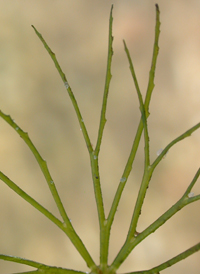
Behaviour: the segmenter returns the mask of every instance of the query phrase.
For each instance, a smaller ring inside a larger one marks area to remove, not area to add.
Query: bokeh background
[[[108,23],[111,4],[114,2],[113,17],[114,53],[112,69],[113,75],[108,103],[107,121],[100,156],[100,164],[101,180],[106,214],[108,214],[110,206],[127,160],[140,117],[138,102],[123,46],[122,39],[126,40],[133,60],[141,89],[144,95],[146,90],[154,38],[155,16],[155,1],[118,0],[112,1],[72,0],[24,0],[14,1],[0,1],[0,109],[10,115],[29,135],[48,165],[72,223],[94,259],[98,264],[99,254],[99,230],[87,151],[70,99],[50,58],[31,27],[32,24],[40,31],[52,49],[56,54],[77,99],[93,145],[95,145],[104,86],[107,54]],[[160,47],[154,91],[150,108],[149,126],[151,147],[151,160],[155,159],[157,150],[164,147],[172,140],[192,126],[200,121],[200,2],[196,0],[167,1],[158,0],[161,12],[161,26]],[[19,197],[1,181],[0,186],[0,253],[24,257],[48,264],[87,271],[85,263],[65,235],[52,223]],[[142,230],[157,218],[179,199],[192,179],[200,164],[200,131],[175,146],[160,164],[153,177],[143,208],[137,231]],[[200,221],[200,204],[198,202],[185,208],[175,216],[134,250],[119,270],[119,272],[147,269],[159,264],[185,250],[199,241]],[[58,213],[46,183],[34,158],[21,138],[1,118],[0,123],[0,170],[43,205],[59,217]],[[110,246],[109,263],[114,259],[125,240],[142,174],[143,164],[143,143],[141,143],[135,163],[119,206],[113,227]],[[198,274],[200,267],[200,254],[198,253],[161,273],[165,274]],[[32,268],[8,262],[0,261],[0,273],[6,274],[31,270]],[[194,190],[196,194],[200,193],[199,180]]]

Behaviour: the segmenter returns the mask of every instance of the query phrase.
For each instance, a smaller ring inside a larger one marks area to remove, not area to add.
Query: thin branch
[[[130,54],[126,44],[124,40],[123,42],[124,42],[125,53],[126,52],[129,63],[130,70],[133,78],[137,93],[140,107],[141,114],[141,118],[143,123],[144,131],[145,151],[145,169],[150,165],[149,152],[149,138],[147,122],[147,110],[146,110],[144,105],[142,96],[138,83],[134,68]]]
[[[200,195],[197,195],[191,198],[189,194],[191,190],[191,185],[193,187],[200,175],[200,168],[199,168],[193,179],[190,184],[183,196],[169,209],[148,227],[143,231],[137,235],[136,235],[130,240],[125,242],[125,243],[116,257],[110,267],[111,270],[115,270],[119,268],[119,267],[124,261],[135,247],[142,241],[147,237],[154,232],[168,220],[175,214],[185,206],[198,200],[200,200]]]
[[[144,200],[149,183],[150,177],[151,177],[151,173],[149,169],[150,167],[149,145],[149,136],[147,122],[147,112],[144,105],[142,95],[138,84],[137,79],[133,65],[128,48],[127,47],[125,41],[124,42],[125,52],[126,52],[129,63],[130,69],[135,85],[139,101],[140,108],[141,114],[141,118],[143,123],[144,133],[144,140],[145,144],[144,149],[145,160],[144,169],[144,173],[142,181],[137,199],[133,215],[128,234],[127,239],[131,239],[135,233],[139,217]]]
[[[55,267],[47,265],[30,260],[19,257],[4,255],[5,254],[0,254],[0,259],[2,260],[9,261],[17,263],[22,264],[36,268],[38,269],[36,270],[26,272],[14,273],[17,274],[24,274],[29,273],[33,274],[38,273],[51,274],[49,273],[55,274],[53,273],[60,274],[85,274],[85,272],[68,269],[63,268],[59,267]]]
[[[128,178],[130,173],[132,169],[133,162],[135,158],[137,152],[141,137],[142,133],[144,127],[142,118],[141,117],[138,127],[133,143],[129,157],[119,184],[108,216],[108,223],[109,229],[111,228],[117,209],[122,194]],[[159,48],[158,45],[160,30],[160,12],[158,7],[156,4],[156,17],[155,36],[153,52],[153,56],[149,76],[149,80],[146,97],[145,96],[144,108],[145,106],[146,117],[148,116],[148,112],[150,100],[154,85],[155,70]],[[136,76],[133,77],[137,92],[140,91]],[[148,157],[145,158],[148,160]]]
[[[26,259],[20,257],[12,256],[1,254],[0,255],[0,259],[2,260],[9,261],[21,264],[27,265],[38,269],[44,265],[45,264],[42,264],[38,262]]]
[[[113,46],[112,48],[113,41],[112,30],[113,18],[112,14],[113,10],[113,4],[111,7],[109,23],[109,37],[108,50],[107,67],[105,84],[104,91],[102,107],[100,120],[99,127],[97,142],[95,150],[95,155],[97,156],[99,153],[101,143],[102,139],[103,131],[105,126],[106,120],[106,112],[108,95],[110,84],[111,79],[112,77],[111,70],[111,66],[113,54]]]
[[[36,270],[34,271],[23,272],[13,273],[14,274],[37,274],[41,271],[40,270]]]
[[[45,208],[29,195],[19,187],[11,180],[5,175],[0,171],[0,179],[10,188],[16,193],[30,204],[40,212],[44,215],[55,224],[60,228],[62,229],[63,227],[63,223],[50,212]]]
[[[14,191],[21,197],[25,200],[44,215],[55,224],[68,236],[70,240],[76,248],[79,253],[91,269],[95,267],[95,264],[93,260],[82,241],[79,236],[78,236],[71,223],[70,222],[67,226],[66,223],[63,223],[58,219],[51,213],[46,209],[30,196],[20,188],[12,181],[6,176],[1,172],[0,173],[0,179],[5,183]]]
[[[145,108],[148,112],[151,96],[155,85],[154,82],[155,76],[155,72],[159,50],[159,44],[160,28],[161,23],[160,22],[160,12],[159,7],[156,3],[156,18],[155,35],[154,46],[153,51],[151,67],[149,74],[149,80],[146,94],[145,103]]]
[[[166,147],[162,152],[157,158],[151,166],[145,166],[144,174],[142,180],[142,181],[137,199],[132,218],[130,227],[127,238],[127,243],[134,236],[136,229],[138,221],[142,206],[149,183],[155,168],[162,159],[164,155],[168,152],[168,150],[178,142],[179,142],[185,138],[191,136],[191,134],[199,128],[200,128],[200,123],[188,130],[175,139],[168,145]],[[148,140],[148,131],[146,134],[146,139],[145,145]],[[192,189],[193,185],[189,187]]]
[[[108,96],[111,78],[112,78],[111,70],[111,66],[113,54],[113,46],[112,48],[113,42],[112,30],[113,24],[113,4],[111,7],[110,13],[109,24],[108,45],[108,49],[107,66],[105,83],[103,99],[98,134],[97,141],[94,153],[92,160],[94,161],[94,171],[97,170],[98,166],[98,157],[102,140],[103,132],[105,127],[106,119],[106,113]],[[107,267],[108,259],[109,237],[108,233],[107,232],[107,222],[105,219],[105,215],[102,194],[100,185],[100,181],[96,181],[99,182],[99,187],[97,184],[96,195],[96,199],[98,207],[98,211],[100,226],[100,263],[102,271]]]
[[[50,48],[42,36],[32,24],[32,26],[36,34],[41,41],[47,51],[52,59],[59,74],[67,90],[74,108],[80,125],[85,141],[89,152],[92,152],[93,150],[87,130],[85,126],[85,124],[81,114],[80,109],[78,106],[78,104],[70,86],[65,75],[62,70],[58,62],[55,54]]]
[[[105,216],[103,200],[102,192],[101,188],[100,179],[99,169],[98,162],[98,156],[97,156],[93,153],[91,153],[90,156],[90,160],[92,173],[92,177],[94,190],[96,203],[98,215],[100,230],[104,226]]]
[[[0,116],[14,129],[27,145],[36,159],[44,176],[46,180],[54,200],[56,204],[61,216],[62,216],[64,223],[65,221],[67,225],[71,225],[70,220],[65,210],[59,195],[57,191],[56,187],[48,169],[46,161],[42,158],[40,154],[32,142],[28,135],[28,133],[23,131],[10,116],[11,115],[5,115],[1,110],[0,112]]]
[[[169,149],[177,143],[186,138],[190,136],[191,136],[192,133],[196,131],[196,130],[200,128],[200,123],[197,124],[176,138],[168,144],[162,152],[151,165],[152,170],[153,169],[157,168],[156,167],[159,163],[169,150]]]
[[[200,249],[200,243],[197,244],[183,252],[169,260],[149,270],[132,272],[124,273],[127,274],[155,274],[160,272],[158,271],[161,271],[179,262],[184,259],[185,259],[189,256],[190,256],[196,252],[198,252]]]

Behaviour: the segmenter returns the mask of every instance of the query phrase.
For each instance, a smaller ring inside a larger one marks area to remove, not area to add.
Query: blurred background
[[[51,173],[72,223],[97,264],[99,260],[99,231],[88,154],[77,119],[68,95],[52,61],[31,27],[35,26],[55,53],[65,73],[78,102],[93,145],[95,147],[104,86],[107,55],[109,13],[113,1],[51,0],[26,0],[14,1],[0,1],[0,109],[6,113],[11,115],[23,130],[28,132],[31,139],[47,162]],[[105,209],[107,215],[129,154],[140,117],[139,105],[122,42],[125,39],[133,60],[140,87],[144,95],[146,90],[153,48],[155,21],[155,1],[115,0],[113,14],[114,54],[112,68],[112,78],[108,103],[107,120],[100,155],[100,170]],[[156,152],[200,120],[200,2],[196,0],[169,1],[157,0],[161,13],[161,27],[160,46],[155,83],[150,109],[149,125],[151,152],[151,162],[156,158]],[[0,187],[0,253],[23,257],[51,265],[88,271],[85,263],[66,236],[53,224],[1,182]],[[198,130],[190,137],[177,144],[160,163],[151,181],[138,225],[138,231],[142,231],[180,198],[191,181],[200,164],[200,134]],[[147,269],[162,263],[199,242],[200,219],[199,215],[200,205],[198,201],[185,208],[149,237],[132,252],[119,270],[119,273]],[[16,132],[0,118],[0,170],[29,194],[58,217],[59,215],[44,178],[31,152]],[[143,165],[143,141],[139,148],[135,163],[120,202],[112,230],[109,254],[109,264],[114,259],[125,240],[142,175]],[[165,274],[198,274],[200,266],[200,252],[161,273]],[[9,262],[0,261],[0,273],[7,274],[31,270],[29,267]],[[200,194],[199,181],[192,192]]]

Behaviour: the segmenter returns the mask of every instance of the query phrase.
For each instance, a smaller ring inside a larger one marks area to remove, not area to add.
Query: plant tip
[[[156,10],[159,11],[159,7],[157,3],[154,5],[156,6]]]

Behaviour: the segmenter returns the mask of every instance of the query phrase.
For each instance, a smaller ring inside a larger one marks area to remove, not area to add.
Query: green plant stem
[[[133,143],[129,157],[119,184],[112,204],[107,220],[107,234],[110,235],[110,231],[117,209],[122,194],[128,178],[132,169],[133,162],[135,158],[137,152],[141,137],[144,126],[144,119],[141,117],[135,137]],[[158,53],[159,52],[159,48],[158,44],[160,31],[160,12],[158,7],[156,4],[156,17],[155,36],[153,52],[153,54],[150,71],[149,76],[149,80],[146,94],[145,98],[144,105],[146,115],[146,119],[148,117],[149,113],[148,108],[149,110],[149,106],[150,100],[154,86],[155,71]],[[136,90],[138,94],[141,94],[136,76],[134,70],[133,66],[132,65],[133,72],[132,76],[135,84]],[[129,65],[132,64],[132,61],[130,62],[131,59],[126,47],[125,40],[124,42],[125,50],[128,54],[126,55],[130,58],[129,63]],[[146,159],[147,163],[146,166],[148,166],[148,158],[146,153]],[[144,176],[147,176],[147,172],[146,170],[146,175]]]
[[[110,11],[109,28],[109,34],[108,51],[107,66],[106,77],[104,91],[102,106],[99,128],[96,146],[94,152],[90,153],[90,159],[92,171],[93,182],[96,201],[99,221],[100,229],[100,264],[102,272],[106,268],[108,259],[108,253],[109,239],[106,232],[107,224],[105,219],[105,215],[103,201],[102,193],[101,189],[99,172],[98,159],[102,138],[105,125],[106,121],[106,112],[108,95],[110,83],[112,77],[111,72],[111,67],[113,52],[112,44],[113,42],[112,30],[113,16],[112,18],[113,4]]]
[[[41,263],[26,259],[19,257],[11,256],[0,254],[0,259],[7,261],[10,261],[15,262],[20,264],[24,264],[38,269],[44,265],[45,264],[41,264]]]
[[[107,102],[110,84],[110,83],[112,76],[111,71],[111,67],[113,52],[112,44],[113,44],[112,28],[113,22],[113,18],[112,14],[113,10],[113,4],[111,7],[109,22],[108,46],[108,49],[107,66],[105,83],[104,92],[102,106],[98,134],[97,141],[93,156],[91,159],[92,167],[93,172],[94,170],[93,181],[95,185],[96,183],[96,187],[94,187],[96,194],[94,194],[98,197],[96,199],[98,207],[100,228],[100,260],[101,270],[104,271],[107,266],[108,261],[108,257],[109,239],[107,232],[106,234],[107,228],[107,223],[105,219],[105,214],[104,210],[102,194],[100,184],[99,177],[99,173],[97,176],[98,163],[98,159],[102,138],[104,129],[106,121],[106,116]]]
[[[145,160],[145,169],[147,169],[148,168],[150,164],[149,147],[149,136],[148,131],[147,120],[148,114],[146,109],[145,108],[143,101],[142,95],[140,90],[135,72],[133,65],[128,48],[127,47],[125,41],[122,42],[124,42],[125,52],[126,52],[129,63],[130,69],[135,85],[138,97],[140,107],[141,115],[142,123],[143,121],[144,134],[145,148],[144,146]]]
[[[95,264],[83,243],[75,231],[67,214],[62,203],[52,178],[49,172],[47,165],[30,139],[27,133],[22,130],[13,120],[9,115],[5,115],[1,110],[0,115],[19,135],[28,146],[31,151],[35,157],[38,163],[47,182],[60,214],[62,217],[65,225],[63,226],[62,222],[61,222],[32,198],[21,189],[13,182],[1,172],[0,174],[0,178],[11,188],[23,198],[38,210],[51,220],[57,225],[65,232],[80,254],[86,262],[89,267],[93,267]]]
[[[95,195],[96,202],[98,214],[100,230],[100,232],[104,224],[105,217],[103,201],[102,193],[101,189],[100,180],[99,169],[98,160],[98,156],[95,155],[95,153],[91,153],[90,155],[90,159],[92,174],[93,183]]]
[[[194,178],[194,179],[188,188],[182,199],[181,199],[171,208],[156,221],[150,227],[154,229],[152,232],[150,228],[148,228],[136,237],[135,233],[135,229],[140,212],[142,201],[142,196],[143,196],[150,179],[155,168],[162,159],[164,155],[168,152],[168,150],[178,142],[189,136],[200,127],[200,122],[198,124],[191,128],[168,144],[166,147],[149,168],[144,175],[141,186],[136,203],[128,235],[126,240],[122,248],[115,259],[113,265],[112,269],[115,269],[115,263],[118,268],[135,246],[159,227],[167,220],[173,216],[176,212],[186,205],[184,197],[186,197],[191,190],[196,181],[200,173],[199,169],[197,173]],[[196,201],[200,199],[200,195],[190,198],[188,202],[187,198],[187,204]]]
[[[34,271],[23,272],[13,273],[14,274],[37,274],[41,271],[40,270],[36,270]]]
[[[105,261],[107,261],[107,254],[106,250],[104,237],[105,237],[104,231],[105,223],[105,214],[104,210],[103,199],[100,181],[99,167],[98,162],[98,156],[94,153],[90,153],[90,159],[92,175],[93,184],[95,196],[96,203],[98,215],[100,231],[100,263],[103,269],[103,265],[105,265]]]
[[[158,55],[159,51],[159,45],[160,27],[160,11],[158,6],[156,3],[156,21],[155,32],[155,36],[153,52],[152,58],[151,67],[149,74],[149,80],[146,94],[145,101],[144,106],[145,104],[145,110],[148,112],[150,101],[155,84],[154,82],[155,76],[155,72],[157,60]]]
[[[147,189],[154,170],[155,170],[156,165],[157,166],[169,149],[177,143],[186,138],[190,136],[195,131],[199,128],[200,128],[200,123],[197,124],[178,137],[171,142],[166,147],[162,152],[157,158],[151,166],[145,161],[146,162],[143,176],[142,181],[138,195],[131,222],[127,238],[127,242],[131,240],[135,233],[139,217],[144,200]],[[147,134],[145,144],[148,142],[148,133],[145,134]],[[146,146],[148,150],[148,143]]]
[[[195,125],[175,139],[171,142],[164,148],[162,152],[155,160],[151,165],[151,168],[154,170],[159,163],[169,150],[169,149],[177,143],[186,138],[191,136],[192,133],[196,131],[196,130],[200,128],[200,123],[199,123]]]
[[[169,209],[148,227],[143,231],[136,236],[135,234],[131,240],[127,239],[120,251],[114,260],[110,267],[110,271],[112,272],[116,271],[119,267],[124,261],[133,249],[136,246],[148,236],[152,233],[154,232],[168,220],[176,213],[185,206],[198,200],[200,200],[200,195],[197,195],[193,197],[189,197],[188,193],[189,194],[192,188],[196,182],[200,175],[200,168],[199,168],[192,181],[183,196]]]
[[[11,180],[5,175],[0,171],[0,179],[10,188],[16,193],[30,204],[44,215],[60,228],[62,229],[63,227],[63,223],[50,212],[25,192],[19,187]]]
[[[129,244],[136,235],[136,229],[143,202],[144,202],[145,195],[154,169],[156,165],[160,162],[163,156],[164,156],[171,146],[188,136],[200,126],[198,124],[185,133],[170,143],[167,147],[167,149],[162,152],[157,161],[150,167],[149,150],[149,140],[147,124],[147,118],[149,114],[149,104],[152,93],[154,87],[154,83],[156,62],[159,50],[158,44],[158,40],[160,32],[160,23],[159,14],[160,14],[157,4],[156,6],[156,17],[155,38],[151,70],[150,70],[148,86],[144,105],[143,102],[142,97],[137,80],[132,62],[128,49],[124,41],[125,51],[129,61],[130,68],[135,85],[139,100],[140,104],[140,108],[142,115],[136,136],[136,139],[138,136],[138,143],[140,140],[141,134],[144,127],[145,149],[145,165],[143,177],[141,185],[134,210],[127,238],[121,250],[118,254],[122,254],[122,256],[116,257],[116,261],[120,264],[124,261],[123,256],[129,248]],[[118,188],[115,198],[117,197],[118,202],[120,198],[118,190],[120,192],[120,196],[128,176],[123,175],[123,179],[124,184],[121,183]],[[138,147],[134,140],[133,148],[135,149],[130,152],[134,151],[134,157]],[[116,211],[118,203],[114,201],[113,206],[115,206]],[[111,267],[112,271],[115,271],[114,261],[113,263],[113,268]],[[115,214],[114,209],[111,214]],[[130,163],[128,159],[128,165]],[[134,161],[133,155],[131,155],[133,158]]]
[[[132,165],[135,158],[136,154],[139,144],[140,138],[141,140],[141,136],[143,129],[143,125],[142,118],[139,123],[138,129],[134,140],[130,155],[129,156],[126,166],[117,189],[112,205],[107,219],[108,221],[109,226],[111,227],[112,223],[113,223],[114,217],[116,213],[119,202],[128,178],[130,173],[132,169]]]
[[[85,274],[85,272],[68,269],[63,268],[59,267],[55,267],[43,264],[30,260],[19,257],[11,256],[0,254],[0,259],[17,263],[22,264],[36,268],[38,269],[36,270],[25,272],[15,273],[17,274],[34,273],[38,273],[51,274],[49,273],[55,274],[53,273],[60,274]]]
[[[110,82],[112,76],[111,73],[111,64],[113,52],[112,45],[113,38],[112,35],[112,23],[113,19],[112,15],[113,5],[110,13],[109,34],[108,59],[107,64],[107,69],[105,87],[101,114],[99,130],[96,147],[94,153],[93,151],[91,143],[79,109],[78,105],[70,87],[67,80],[65,75],[62,70],[57,60],[55,55],[49,47],[46,42],[43,38],[41,34],[38,32],[34,26],[33,27],[37,35],[42,42],[46,49],[50,55],[64,83],[67,88],[68,92],[74,107],[82,130],[90,155],[90,159],[92,171],[93,182],[98,214],[99,218],[101,243],[100,246],[100,260],[102,265],[107,263],[108,246],[108,242],[105,241],[104,236],[104,232],[105,216],[103,202],[102,193],[100,185],[100,181],[98,163],[98,156],[100,148],[103,132],[105,126],[106,120],[105,114],[106,112],[107,100]]]
[[[133,215],[129,231],[127,238],[132,238],[136,230],[136,228],[141,210],[142,204],[143,204],[146,193],[151,175],[151,173],[149,173],[150,162],[149,149],[149,137],[147,123],[147,110],[145,110],[141,92],[138,84],[137,79],[133,65],[128,48],[127,47],[125,41],[124,42],[125,51],[126,53],[128,58],[130,69],[135,85],[139,101],[140,108],[141,114],[141,119],[143,123],[144,133],[144,143],[145,141],[144,152],[145,156],[144,173],[141,185]]]
[[[24,132],[14,121],[10,116],[11,115],[5,115],[1,110],[0,112],[0,116],[14,129],[27,145],[33,154],[37,161],[46,180],[52,195],[54,199],[61,216],[62,216],[63,220],[68,224],[70,223],[70,221],[67,215],[58,193],[56,187],[48,169],[46,161],[42,158],[38,151],[30,139],[27,132]]]
[[[124,43],[125,52],[126,52],[129,63],[130,70],[133,78],[137,93],[139,101],[140,109],[141,113],[141,117],[143,124],[144,132],[145,150],[144,148],[145,156],[145,169],[150,165],[149,150],[149,137],[147,124],[147,120],[148,114],[146,109],[145,108],[143,101],[142,95],[140,90],[135,72],[133,65],[128,48],[127,47],[125,41],[123,41]]]
[[[0,173],[0,179],[5,183],[14,191],[21,197],[25,200],[44,215],[61,229],[69,238],[79,253],[85,261],[89,268],[93,269],[96,267],[94,262],[86,248],[81,240],[75,231],[71,223],[70,223],[66,225],[66,223],[63,223],[58,219],[50,212],[46,209],[30,196],[20,188],[12,181],[6,176],[1,172]]]
[[[112,13],[113,9],[113,5],[112,4],[110,14],[109,25],[108,50],[107,64],[106,77],[104,90],[103,101],[102,105],[100,121],[96,147],[95,150],[95,155],[98,155],[100,150],[100,147],[102,139],[103,131],[105,126],[106,120],[106,112],[108,95],[110,84],[111,79],[112,77],[111,70],[111,66],[113,54],[113,46],[112,48],[113,41],[112,30],[113,18]]]
[[[169,260],[151,269],[144,271],[140,271],[125,273],[126,274],[152,274],[159,273],[159,271],[161,271],[179,262],[184,259],[185,259],[189,256],[200,250],[200,243],[197,244],[183,252]]]
[[[108,60],[107,73],[105,89],[103,104],[102,110],[101,121],[98,138],[95,153],[92,147],[88,133],[86,128],[76,100],[71,88],[59,64],[55,55],[47,44],[42,35],[38,32],[34,26],[33,27],[37,35],[43,44],[47,51],[51,57],[62,80],[66,87],[71,100],[75,110],[86,144],[90,155],[90,159],[94,189],[96,201],[99,220],[100,226],[100,231],[103,226],[105,218],[102,193],[100,183],[99,171],[98,164],[98,155],[100,147],[103,130],[105,123],[105,113],[106,109],[108,92],[111,75],[109,67],[111,62],[111,58],[109,55]],[[112,7],[111,9],[110,24],[110,29],[112,26]],[[109,45],[112,44],[112,41],[109,41]]]
[[[42,36],[32,24],[33,29],[34,29],[36,34],[41,41],[47,51],[52,59],[59,74],[67,90],[72,103],[76,113],[81,129],[87,146],[89,152],[92,152],[93,150],[91,142],[83,119],[75,97],[69,84],[66,77],[61,68],[58,62],[55,54],[50,48]]]

